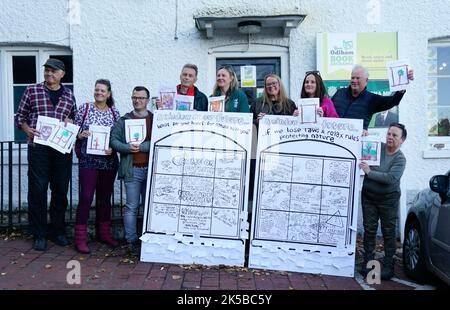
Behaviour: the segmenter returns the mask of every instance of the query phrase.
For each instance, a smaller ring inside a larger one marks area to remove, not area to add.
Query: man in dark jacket
[[[352,71],[350,85],[346,88],[339,89],[332,98],[336,111],[341,118],[345,118],[364,119],[363,127],[366,131],[373,114],[387,110],[399,104],[406,90],[395,92],[393,96],[381,96],[367,91],[368,77],[369,75],[367,69],[360,65],[355,65]],[[409,70],[407,79],[414,80],[413,70]]]
[[[182,69],[180,76],[180,83],[177,87],[177,94],[182,95],[190,96],[194,96],[194,110],[199,111],[208,111],[208,100],[205,94],[199,91],[197,87],[193,86],[197,82],[198,68],[195,64],[185,64]],[[157,109],[161,108],[162,104],[159,98],[156,101]]]

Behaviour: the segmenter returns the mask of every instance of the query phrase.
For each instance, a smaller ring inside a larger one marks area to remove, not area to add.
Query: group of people
[[[141,202],[145,201],[153,113],[148,108],[150,97],[149,90],[143,86],[135,86],[131,96],[133,110],[121,116],[115,105],[110,81],[103,79],[96,80],[94,91],[94,101],[77,106],[72,91],[60,83],[66,71],[64,62],[50,57],[44,65],[44,82],[28,86],[24,93],[15,117],[16,126],[28,135],[28,177],[29,231],[34,237],[34,250],[46,251],[48,238],[61,247],[70,244],[65,233],[65,211],[67,207],[67,192],[71,174],[72,154],[63,154],[49,147],[33,143],[33,137],[40,134],[36,128],[38,115],[53,117],[65,122],[72,122],[81,127],[77,137],[81,145],[79,164],[79,201],[74,229],[75,248],[81,253],[89,253],[88,238],[88,222],[91,205],[96,192],[98,210],[96,222],[100,240],[114,248],[120,243],[111,235],[111,198],[115,176],[124,181],[126,192],[126,202],[123,214],[125,236],[130,254],[137,255],[139,250],[139,240],[136,228],[136,216]],[[362,274],[368,274],[367,263],[374,258],[376,232],[380,218],[385,245],[385,271],[381,276],[387,279],[393,276],[393,256],[395,252],[395,230],[400,194],[400,180],[406,164],[405,157],[399,149],[406,138],[406,129],[402,124],[394,123],[389,126],[386,142],[382,147],[380,167],[369,167],[364,161],[359,165],[365,174],[362,196],[364,227],[364,245],[365,253]],[[318,71],[306,71],[301,90],[300,98],[319,98],[320,104],[316,111],[319,116],[364,119],[363,134],[367,134],[367,128],[372,115],[398,105],[404,95],[404,91],[395,92],[393,96],[381,96],[367,91],[368,73],[364,67],[357,65],[352,70],[350,85],[337,91],[332,98],[328,97],[324,83]],[[288,96],[280,77],[272,73],[265,77],[263,95],[250,105],[244,92],[240,90],[237,76],[231,65],[218,68],[212,96],[225,96],[225,112],[251,112],[256,126],[265,115],[289,115],[298,116],[301,112]],[[176,93],[194,97],[194,111],[208,111],[208,97],[195,86],[199,70],[195,64],[185,64],[182,69]],[[93,155],[86,152],[90,124],[111,127],[110,144],[104,155]],[[125,123],[129,119],[145,119],[147,131],[145,141],[138,145],[126,142]],[[49,183],[51,191],[50,214],[50,225],[47,226],[47,191]],[[161,109],[163,103],[158,99],[155,104]],[[411,70],[407,77],[412,80],[414,76]]]
[[[72,122],[81,127],[77,137],[81,145],[79,156],[79,200],[74,228],[74,241],[76,249],[81,253],[90,253],[88,242],[88,222],[91,207],[95,193],[97,206],[96,229],[100,240],[111,247],[117,247],[119,242],[113,238],[111,231],[111,198],[116,177],[124,181],[126,192],[126,204],[123,212],[125,232],[129,253],[136,255],[138,251],[138,236],[136,230],[136,218],[139,205],[145,198],[146,183],[153,115],[148,109],[150,93],[146,87],[137,86],[133,89],[131,98],[133,105],[133,110],[122,117],[115,105],[110,80],[100,79],[95,82],[94,101],[76,107],[75,98],[71,90],[60,83],[65,73],[65,65],[61,60],[49,58],[44,65],[44,82],[28,86],[24,93],[15,117],[16,125],[26,133],[28,138],[28,201],[29,231],[34,237],[34,249],[40,251],[47,250],[47,238],[62,247],[70,244],[66,236],[65,213],[68,204],[67,195],[72,167],[72,153],[64,154],[47,146],[33,143],[34,137],[41,134],[36,128],[37,119],[39,115],[56,118],[65,122]],[[104,155],[87,154],[88,138],[91,134],[88,128],[92,125],[111,127],[111,136],[109,146]],[[146,119],[146,139],[139,145],[126,142],[125,131],[125,123],[126,119]],[[47,226],[47,192],[49,184],[51,189],[50,214],[50,224]]]

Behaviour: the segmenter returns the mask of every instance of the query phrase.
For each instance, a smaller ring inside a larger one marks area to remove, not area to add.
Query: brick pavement
[[[72,246],[60,247],[49,241],[49,249],[45,252],[39,252],[32,249],[32,239],[23,237],[3,237],[0,241],[0,289],[19,290],[29,289],[108,290],[260,290],[360,290],[364,288],[355,278],[351,278],[288,272],[226,267],[211,267],[195,265],[179,265],[139,262],[134,258],[126,255],[126,251],[124,246],[113,250],[102,244],[95,242],[90,243],[92,253],[88,255],[82,255],[77,253]],[[69,285],[66,281],[66,275],[71,270],[66,268],[66,263],[71,260],[79,260],[81,267],[81,284]],[[414,287],[391,281],[383,281],[381,285],[373,285],[369,287],[379,290],[410,290]],[[396,268],[396,278],[407,279],[400,268]]]

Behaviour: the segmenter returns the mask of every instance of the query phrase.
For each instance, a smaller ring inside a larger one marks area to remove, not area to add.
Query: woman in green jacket
[[[223,66],[218,69],[216,76],[216,83],[213,90],[213,96],[225,96],[225,112],[250,112],[249,108],[248,99],[244,92],[238,89],[238,80],[236,74],[231,66]]]

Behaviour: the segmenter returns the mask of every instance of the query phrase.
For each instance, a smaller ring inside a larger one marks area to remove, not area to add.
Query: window
[[[446,41],[433,41],[429,43],[428,52],[428,70],[427,93],[428,115],[428,133],[429,137],[445,137],[450,138],[450,86],[450,38]],[[437,147],[447,148],[445,143],[439,144],[439,142]],[[448,139],[440,139],[444,141]]]
[[[72,55],[71,51],[67,49],[55,48],[41,48],[21,46],[7,47],[0,48],[0,66],[3,64],[6,70],[0,70],[0,89],[3,90],[0,94],[0,113],[4,121],[0,127],[0,141],[7,141],[12,140],[17,141],[26,139],[24,132],[15,128],[13,120],[24,91],[28,85],[43,81],[43,65],[48,58],[57,58],[63,61],[66,67],[66,73],[61,83],[73,90],[73,78]]]

